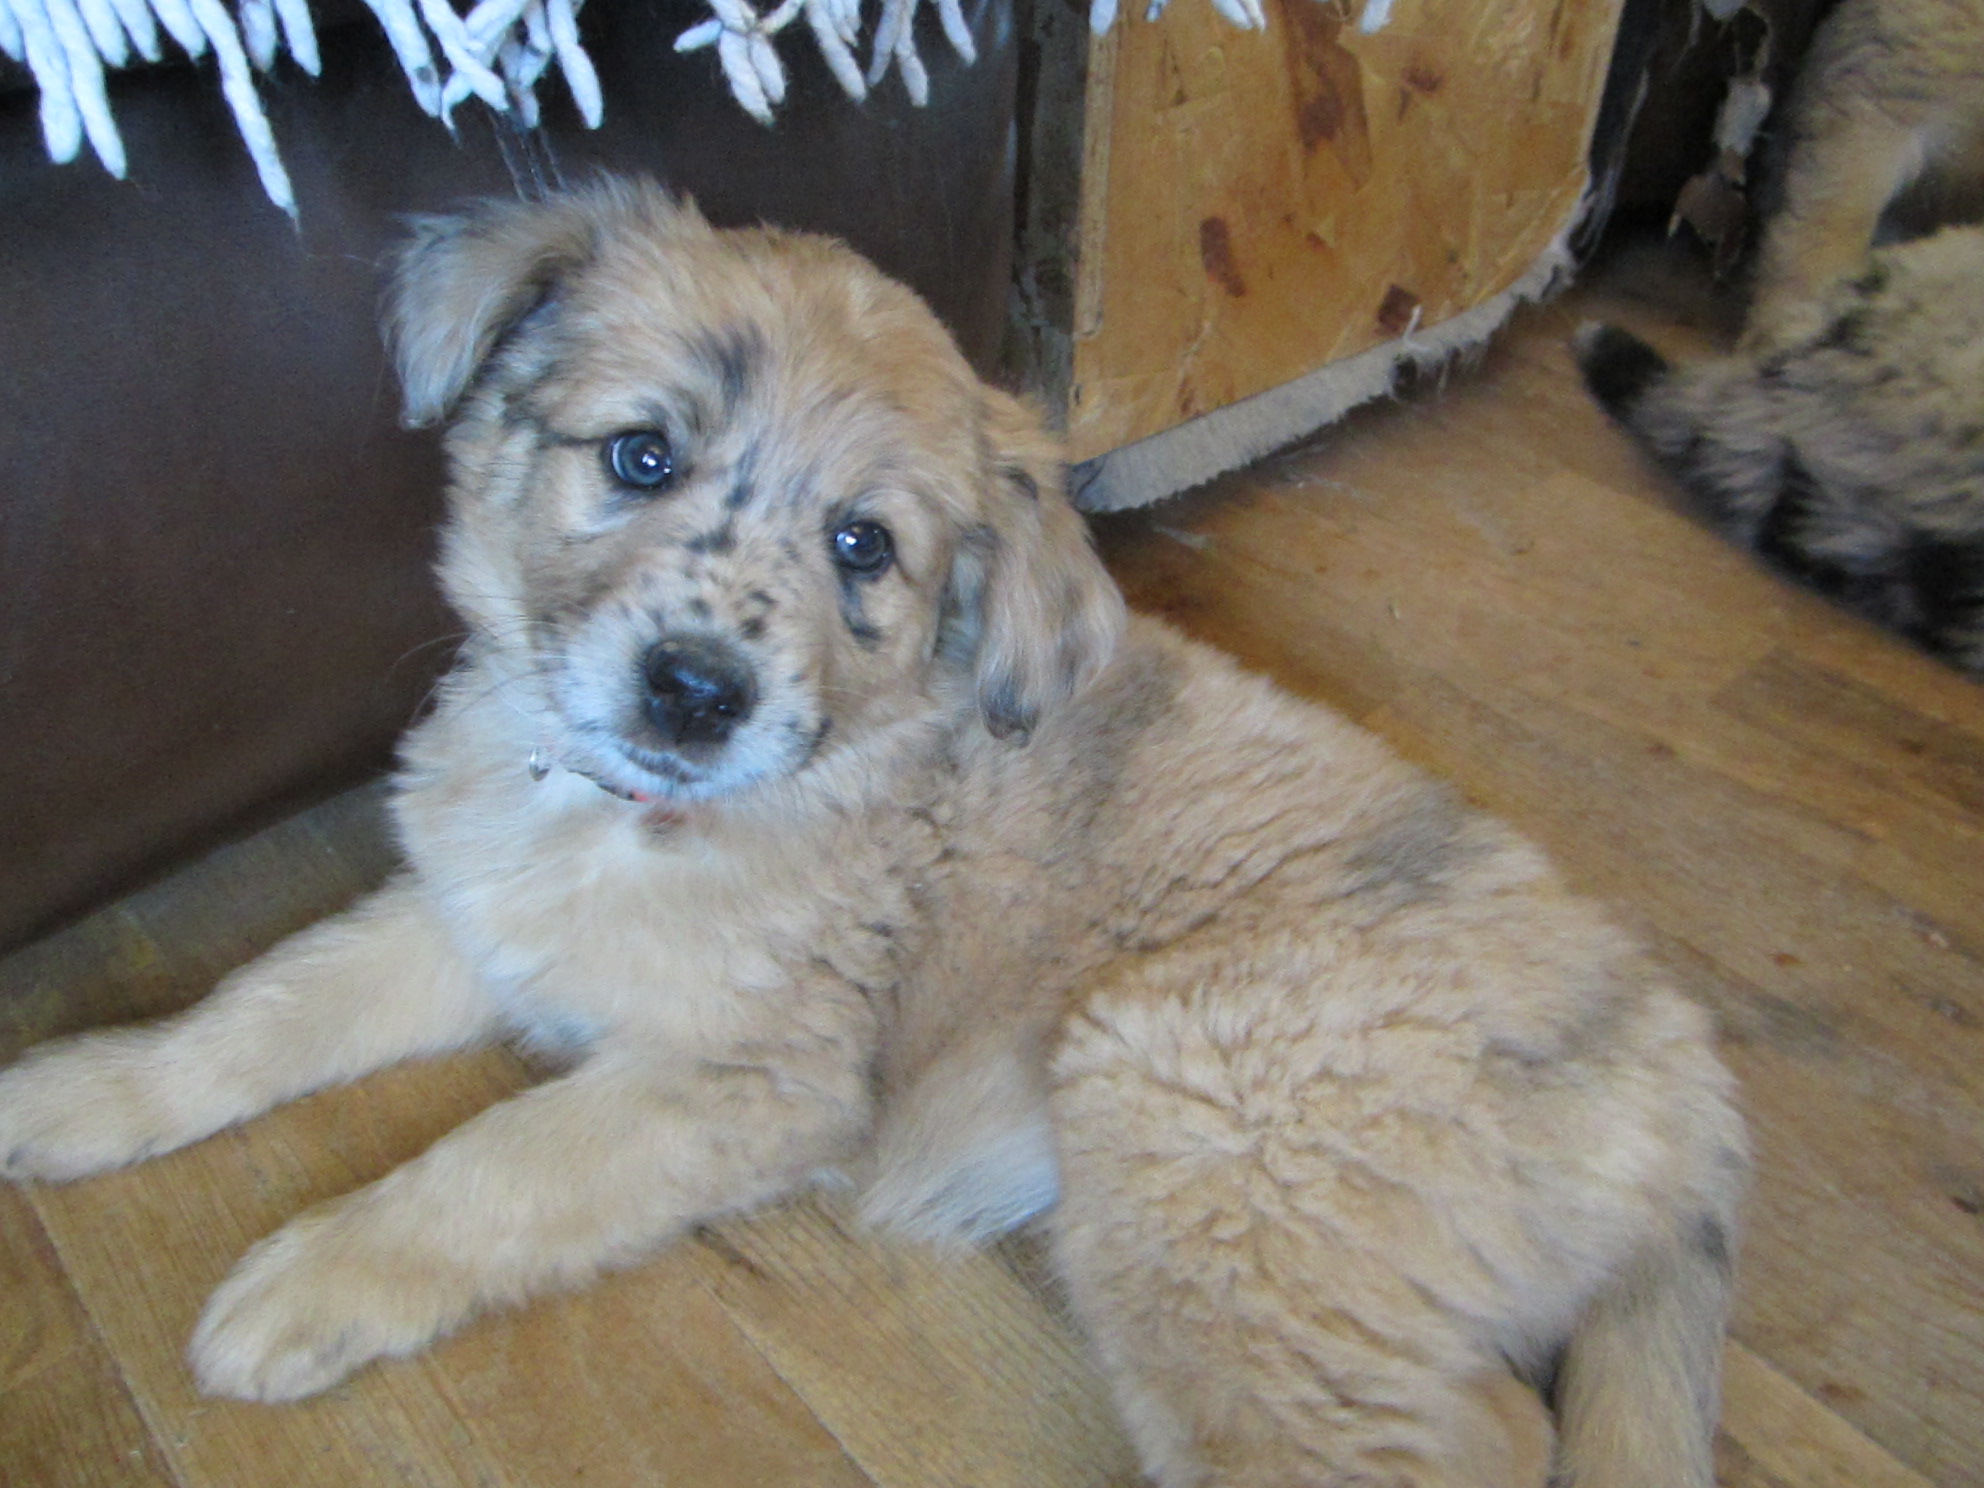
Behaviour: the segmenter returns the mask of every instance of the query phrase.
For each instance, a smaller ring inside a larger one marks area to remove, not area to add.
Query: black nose
[[[642,671],[647,693],[643,708],[650,723],[674,745],[720,744],[750,715],[755,703],[755,687],[750,670],[722,643],[700,638],[662,641],[652,647],[643,660]]]

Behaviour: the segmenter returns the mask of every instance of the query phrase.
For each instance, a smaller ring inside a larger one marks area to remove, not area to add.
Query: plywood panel
[[[1467,310],[1503,291],[1535,263],[1572,219],[1586,182],[1585,156],[1617,20],[1619,0],[1397,0],[1388,24],[1369,37],[1358,32],[1354,4],[1267,0],[1269,27],[1259,34],[1237,31],[1201,0],[1177,0],[1157,26],[1128,17],[1091,49],[1069,434],[1073,456],[1083,460]]]

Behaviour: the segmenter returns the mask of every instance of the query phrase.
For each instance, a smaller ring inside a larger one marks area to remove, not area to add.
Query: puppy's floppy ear
[[[403,388],[405,424],[418,427],[444,419],[504,334],[547,297],[559,279],[582,265],[592,255],[594,224],[568,200],[544,204],[488,200],[458,214],[413,218],[409,240],[396,253],[388,288],[386,332]]]
[[[601,240],[619,227],[656,236],[679,231],[709,231],[693,204],[675,199],[652,183],[608,179],[537,203],[491,199],[454,214],[413,218],[409,237],[392,262],[387,298],[386,330],[404,392],[404,421],[411,426],[429,425],[448,416],[481,367],[511,329],[552,296],[560,282],[585,266],[597,254]]]
[[[1120,592],[1092,550],[1086,525],[1067,499],[1061,450],[1033,411],[1007,395],[986,388],[983,407],[985,463],[980,524],[965,533],[954,560],[947,605],[952,617],[952,651],[969,658],[986,727],[996,736],[1024,743],[1041,714],[1085,685],[1109,661],[1124,625],[1125,609]]]

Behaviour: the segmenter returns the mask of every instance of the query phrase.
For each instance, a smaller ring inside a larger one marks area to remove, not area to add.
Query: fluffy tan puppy
[[[1059,1265],[1151,1475],[1163,1485],[1528,1485],[1557,1469],[1579,1488],[1705,1488],[1744,1139],[1705,1021],[1525,844],[1351,726],[1124,609],[1065,497],[1055,447],[1021,405],[979,383],[921,302],[833,242],[770,232],[721,232],[652,187],[610,183],[542,205],[498,204],[423,223],[398,264],[390,325],[413,419],[451,417],[452,511],[440,570],[471,637],[432,714],[408,735],[395,803],[409,867],[376,895],[240,971],[180,1018],[49,1047],[0,1077],[0,1152],[14,1177],[72,1178],[191,1141],[305,1091],[413,1055],[506,1035],[576,1047],[572,1070],[484,1113],[381,1182],[302,1216],[252,1250],[212,1299],[190,1348],[205,1389],[273,1401],[317,1392],[370,1359],[413,1352],[475,1313],[634,1259],[702,1221],[771,1203],[837,1171],[859,1183],[870,1218],[922,1237],[980,1239],[1048,1210]]]

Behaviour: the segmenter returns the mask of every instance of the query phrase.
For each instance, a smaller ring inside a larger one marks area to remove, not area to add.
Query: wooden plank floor
[[[1582,398],[1562,341],[1594,306],[1678,348],[1706,344],[1708,321],[1627,273],[1523,319],[1476,367],[1353,420],[1317,445],[1184,502],[1107,521],[1103,547],[1135,601],[1369,724],[1549,845],[1583,887],[1614,902],[1719,1018],[1759,1141],[1761,1171],[1744,1254],[1719,1463],[1729,1488],[1916,1488],[1984,1482],[1984,691],[1764,575],[1671,512],[1657,482]],[[180,1356],[202,1299],[242,1248],[308,1203],[379,1175],[529,1075],[501,1052],[405,1068],[310,1100],[141,1168],[74,1186],[0,1190],[0,1480],[10,1485],[638,1485],[1055,1488],[1135,1482],[1132,1466],[1029,1242],[948,1259],[851,1235],[828,1203],[725,1226],[582,1294],[484,1321],[418,1359],[370,1370],[318,1402],[275,1409],[199,1399]],[[281,825],[0,963],[0,1060],[48,1033],[182,1006],[228,967],[374,883],[390,865],[373,789]]]

